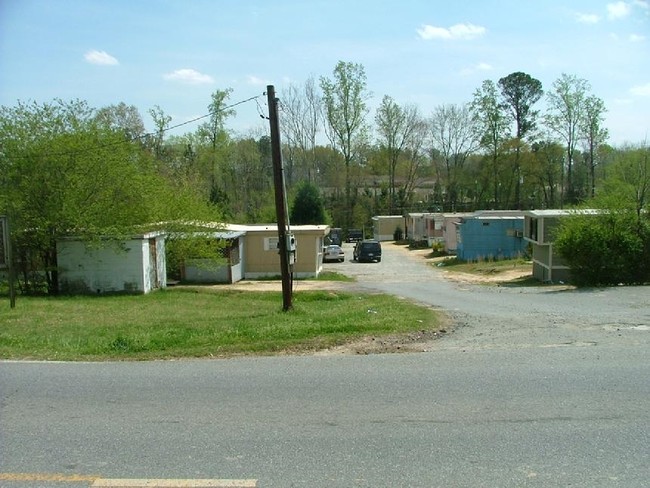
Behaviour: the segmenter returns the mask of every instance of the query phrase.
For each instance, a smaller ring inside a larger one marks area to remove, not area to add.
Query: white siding
[[[100,293],[123,292],[146,293],[154,289],[166,286],[166,267],[164,241],[164,236],[157,236],[152,240],[155,244],[155,256],[150,253],[150,243],[148,238],[131,239],[118,246],[110,241],[103,241],[98,247],[90,246],[79,240],[62,240],[57,243],[57,253],[60,287],[63,292],[82,293]]]

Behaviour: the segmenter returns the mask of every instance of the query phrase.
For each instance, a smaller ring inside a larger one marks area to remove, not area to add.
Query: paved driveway
[[[444,310],[451,318],[455,325],[453,334],[449,334],[437,347],[466,349],[477,348],[506,348],[586,346],[627,343],[631,345],[648,344],[650,336],[650,287],[616,287],[578,290],[560,286],[511,287],[454,282],[446,278],[444,269],[431,266],[420,252],[413,252],[402,246],[384,242],[382,263],[358,263],[351,261],[352,245],[345,245],[347,259],[345,263],[326,264],[324,269],[338,271],[356,278],[355,287],[369,291],[378,291],[400,296]]]

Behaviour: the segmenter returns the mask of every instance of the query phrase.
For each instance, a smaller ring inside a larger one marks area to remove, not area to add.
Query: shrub
[[[444,256],[448,254],[445,250],[445,243],[442,241],[434,241],[432,244],[432,256],[435,257]]]
[[[579,286],[597,286],[623,284],[637,284],[650,281],[650,226],[647,219],[637,219],[628,212],[605,211],[599,215],[577,215],[565,220],[560,227],[555,241],[558,252],[566,259],[571,271],[572,281]]]

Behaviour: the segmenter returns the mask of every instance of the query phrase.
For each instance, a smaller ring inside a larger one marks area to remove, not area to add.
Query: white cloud
[[[645,85],[638,85],[631,88],[630,91],[631,94],[637,96],[650,96],[650,83],[646,83]]]
[[[600,18],[597,14],[593,14],[577,13],[576,15],[576,19],[579,23],[590,24],[595,24],[599,22]]]
[[[611,3],[607,4],[608,19],[614,20],[626,17],[630,14],[631,9],[629,4],[623,1],[617,1],[619,2]]]
[[[437,39],[452,40],[458,39],[469,40],[482,36],[486,33],[486,28],[469,23],[463,23],[461,24],[456,24],[448,28],[431,26],[432,25],[424,25],[416,31],[422,39],[427,40]]]
[[[646,37],[644,35],[634,34],[630,34],[628,38],[630,42],[641,42],[645,41]]]
[[[184,83],[193,85],[204,84],[209,84],[214,82],[214,79],[210,76],[199,72],[193,69],[183,68],[163,75],[164,79],[172,81],[176,81]]]
[[[85,60],[89,63],[99,65],[118,65],[119,63],[117,59],[104,51],[91,50],[87,52],[84,56]]]
[[[248,84],[256,86],[267,86],[271,84],[268,80],[265,80],[261,78],[257,77],[253,75],[249,75],[248,74],[247,79]]]
[[[493,70],[493,68],[490,64],[483,62],[481,62],[476,65],[461,70],[460,74],[464,76],[472,75],[473,74],[477,72],[482,72],[489,71]]]

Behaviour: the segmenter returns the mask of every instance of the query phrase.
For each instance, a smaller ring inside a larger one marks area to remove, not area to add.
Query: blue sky
[[[17,100],[45,102],[55,99],[83,99],[96,108],[121,102],[138,107],[148,129],[153,129],[148,110],[157,105],[178,124],[207,113],[211,93],[218,89],[232,88],[231,103],[262,94],[271,83],[279,94],[290,84],[302,85],[308,77],[330,76],[338,60],[361,63],[366,69],[368,88],[372,93],[370,121],[383,95],[389,95],[400,103],[415,103],[427,117],[437,105],[468,102],[484,79],[497,80],[515,71],[523,71],[540,80],[547,92],[563,72],[588,80],[593,94],[603,99],[608,110],[606,122],[613,144],[640,143],[650,139],[650,2],[646,0],[603,1],[595,0],[468,0],[455,2],[435,0],[264,0],[0,0],[0,105],[14,106]],[[254,101],[237,106],[237,116],[229,125],[240,134],[267,128]],[[192,123],[180,132],[194,131]],[[260,97],[261,109],[266,110],[264,97]]]

